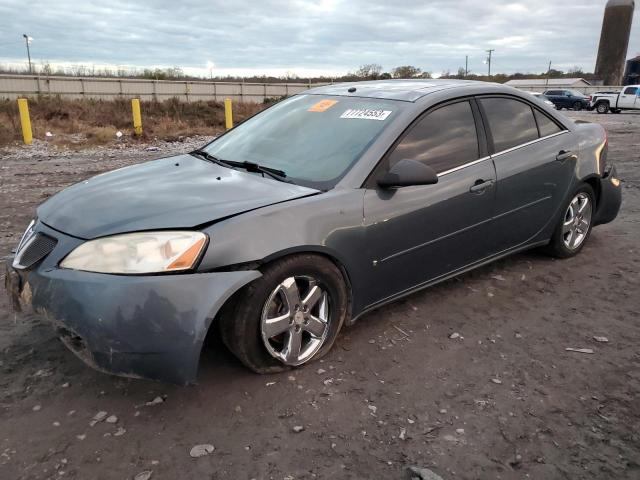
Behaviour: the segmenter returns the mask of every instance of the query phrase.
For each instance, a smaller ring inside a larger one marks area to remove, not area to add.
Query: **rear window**
[[[538,131],[532,109],[528,104],[514,99],[504,98],[485,98],[480,100],[487,117],[493,140],[495,152],[499,152],[528,142],[538,138]]]

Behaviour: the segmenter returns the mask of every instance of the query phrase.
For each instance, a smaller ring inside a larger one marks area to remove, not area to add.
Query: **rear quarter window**
[[[483,98],[480,101],[485,112],[493,140],[495,153],[529,142],[538,138],[538,131],[532,108],[528,104],[514,99],[506,98]]]
[[[538,126],[540,137],[544,137],[550,135],[561,132],[563,129],[558,126],[557,124],[544,114],[536,109],[534,109],[534,113],[536,121]]]

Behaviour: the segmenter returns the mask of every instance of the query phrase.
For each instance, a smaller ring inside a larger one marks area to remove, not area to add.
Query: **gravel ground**
[[[416,465],[431,469],[445,479],[640,479],[640,243],[640,114],[604,115],[569,112],[570,116],[601,122],[609,132],[611,160],[616,162],[623,182],[624,206],[616,222],[596,228],[581,255],[561,262],[533,252],[513,256],[372,312],[341,334],[332,352],[322,361],[289,373],[261,377],[245,370],[214,338],[203,356],[198,386],[182,387],[111,377],[87,368],[61,345],[50,327],[33,317],[11,313],[4,293],[0,297],[0,479],[130,479],[143,472],[151,472],[151,479],[209,479],[404,478],[406,466]],[[184,143],[162,145],[159,152],[129,147],[57,154],[47,145],[0,151],[1,254],[8,254],[40,202],[65,186],[104,171],[195,147],[204,140],[195,138]],[[190,456],[192,447],[209,443],[216,449],[198,459]],[[567,347],[593,349],[593,354],[565,351]],[[91,422],[100,411],[110,418]],[[607,337],[608,342],[596,342],[595,337]]]

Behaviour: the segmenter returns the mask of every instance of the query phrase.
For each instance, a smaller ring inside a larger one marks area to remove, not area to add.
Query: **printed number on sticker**
[[[377,120],[381,121],[386,119],[392,112],[392,111],[383,110],[379,109],[347,109],[339,118],[352,119],[364,119]]]

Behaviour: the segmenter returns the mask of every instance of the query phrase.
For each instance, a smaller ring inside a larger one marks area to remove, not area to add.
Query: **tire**
[[[609,104],[606,102],[601,102],[596,105],[596,110],[598,114],[606,114],[609,110]]]
[[[594,192],[591,186],[586,183],[577,188],[563,207],[561,211],[562,212],[549,244],[545,248],[547,253],[558,258],[568,258],[577,255],[588,241],[593,225],[593,215],[595,211],[595,197]],[[587,204],[583,206],[582,200],[587,199]]]
[[[248,368],[259,374],[280,372],[309,363],[322,357],[331,349],[342,326],[350,313],[350,298],[348,289],[341,271],[334,263],[322,256],[313,254],[302,254],[284,258],[264,267],[261,277],[239,291],[223,308],[220,315],[220,331],[223,341],[232,353]],[[310,300],[305,305],[305,297]]]
[[[574,111],[578,111],[582,110],[583,106],[581,102],[578,101],[573,104],[573,109]]]
[[[559,105],[556,105],[556,109],[559,111],[561,111],[563,107]]]
[[[611,109],[611,111],[613,114],[617,114],[621,113],[622,110],[620,109]]]

